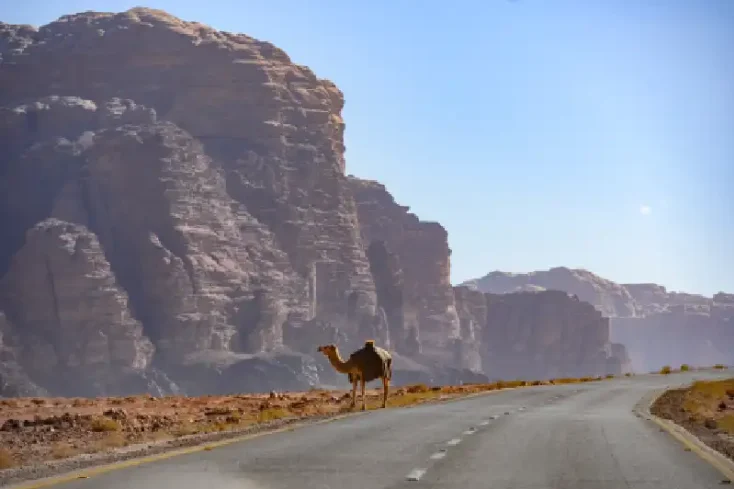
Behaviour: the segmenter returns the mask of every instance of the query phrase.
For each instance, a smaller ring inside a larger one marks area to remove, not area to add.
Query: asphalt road
[[[632,411],[635,404],[652,390],[701,378],[726,377],[727,373],[697,372],[667,376],[648,375],[584,384],[517,389],[458,401],[406,409],[387,409],[327,423],[269,435],[226,446],[105,473],[55,486],[60,489],[282,489],[471,488],[492,489],[676,489],[721,488],[722,474],[649,421],[636,417]]]

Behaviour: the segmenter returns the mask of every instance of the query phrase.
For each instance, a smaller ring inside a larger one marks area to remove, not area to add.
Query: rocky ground
[[[707,445],[734,460],[734,377],[726,380],[718,381],[700,381],[687,388],[669,390],[656,400],[650,411],[657,416],[671,420],[695,435]]]

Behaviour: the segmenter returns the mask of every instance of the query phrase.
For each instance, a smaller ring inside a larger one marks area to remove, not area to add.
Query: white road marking
[[[487,420],[483,421],[479,424],[482,426],[485,426],[489,424],[489,421],[485,421]]]
[[[405,478],[409,481],[419,481],[426,472],[426,469],[413,469]]]
[[[463,432],[464,435],[471,435],[475,433],[475,431],[474,429],[470,429]]]
[[[491,419],[493,420],[498,418],[498,416],[497,415],[494,415],[490,416],[490,420]]]
[[[450,440],[447,442],[448,445],[453,446],[458,445],[461,441],[461,439],[459,438],[455,438]]]
[[[443,458],[446,456],[446,452],[444,451],[440,451],[431,455],[430,458],[434,460],[438,460]]]

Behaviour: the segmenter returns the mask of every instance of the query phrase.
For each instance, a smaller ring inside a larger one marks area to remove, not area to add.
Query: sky
[[[497,270],[521,273],[558,266],[580,267],[617,282],[655,282],[674,290],[710,295],[718,291],[734,291],[734,0],[450,0],[372,0],[365,2],[330,0],[152,0],[146,4],[119,0],[25,0],[21,2],[0,2],[0,22],[43,25],[65,14],[88,10],[122,11],[139,5],[162,9],[185,20],[199,21],[218,29],[247,34],[283,48],[294,62],[309,66],[320,77],[332,80],[345,94],[347,173],[383,182],[401,205],[407,205],[423,220],[438,221],[448,229],[453,284]]]

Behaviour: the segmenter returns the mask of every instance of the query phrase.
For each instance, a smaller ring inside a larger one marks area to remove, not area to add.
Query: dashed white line
[[[498,416],[497,415],[494,415],[490,416],[490,420],[491,419],[493,420],[498,418]]]
[[[450,440],[447,442],[448,445],[453,446],[458,445],[461,441],[461,439],[459,438],[455,438]]]
[[[485,421],[487,420],[480,422],[480,426],[485,426],[489,424],[489,421]]]
[[[431,455],[430,458],[433,460],[438,460],[443,458],[446,456],[446,452],[444,451],[440,451]]]
[[[475,431],[474,429],[470,429],[463,432],[464,435],[471,435],[475,433]]]

